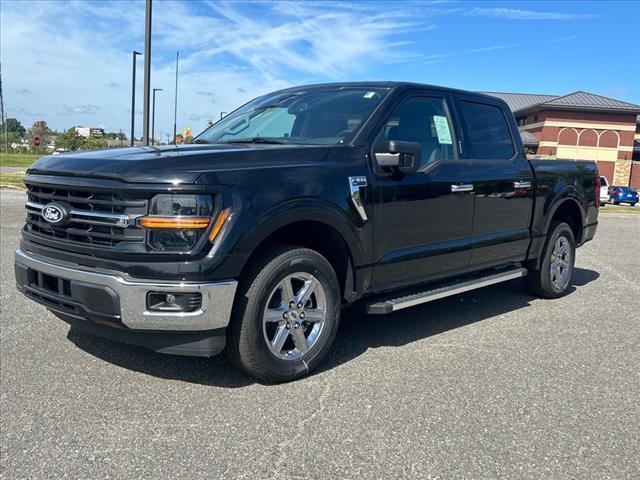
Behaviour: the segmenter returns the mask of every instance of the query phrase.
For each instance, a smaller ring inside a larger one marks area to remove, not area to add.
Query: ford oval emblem
[[[47,222],[51,224],[59,224],[65,220],[65,211],[60,206],[53,204],[47,204],[42,208],[41,214],[42,218]]]

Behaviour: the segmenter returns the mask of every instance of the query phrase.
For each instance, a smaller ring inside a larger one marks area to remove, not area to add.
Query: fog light
[[[197,292],[187,293],[148,292],[147,297],[147,311],[170,312],[193,312],[201,308],[202,304],[202,294]]]

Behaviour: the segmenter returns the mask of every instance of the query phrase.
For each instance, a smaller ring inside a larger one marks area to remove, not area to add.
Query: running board
[[[366,311],[370,314],[387,314],[399,310],[472,290],[526,276],[527,274],[527,268],[511,268],[499,272],[476,277],[470,280],[447,284],[447,285],[416,293],[369,304]]]

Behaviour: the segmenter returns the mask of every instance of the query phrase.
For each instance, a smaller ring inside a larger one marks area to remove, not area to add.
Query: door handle
[[[531,188],[531,182],[529,181],[514,181],[514,188],[517,189]]]
[[[456,185],[451,185],[451,192],[453,193],[470,192],[474,190],[474,186],[471,184],[460,184]]]

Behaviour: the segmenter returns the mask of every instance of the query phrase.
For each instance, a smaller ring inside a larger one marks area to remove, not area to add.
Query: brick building
[[[563,159],[584,159],[597,161],[599,172],[615,185],[631,185],[640,188],[640,106],[610,98],[585,92],[577,92],[562,96],[485,92],[505,100],[512,110],[521,129],[524,144],[529,153],[543,157]]]

